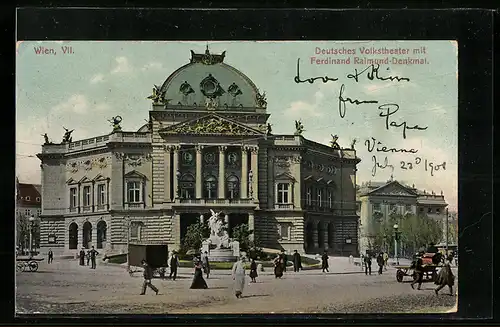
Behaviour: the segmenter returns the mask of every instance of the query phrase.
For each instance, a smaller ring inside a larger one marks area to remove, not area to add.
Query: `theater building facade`
[[[39,156],[42,170],[42,194],[41,239],[42,253],[50,249],[60,254],[73,254],[82,248],[94,246],[102,253],[119,253],[125,251],[128,243],[168,244],[170,248],[178,248],[189,225],[209,218],[210,209],[221,212],[228,225],[230,236],[233,228],[242,223],[248,224],[265,248],[314,253],[326,250],[333,254],[349,255],[358,253],[358,217],[356,213],[356,166],[359,160],[354,149],[341,149],[335,141],[329,146],[310,141],[302,136],[303,125],[290,126],[291,135],[274,135],[268,121],[266,98],[246,75],[224,62],[225,54],[211,54],[208,50],[202,54],[191,53],[191,61],[171,74],[161,86],[155,86],[151,95],[152,105],[149,115],[149,122],[136,131],[122,131],[119,123],[122,117],[115,117],[113,131],[104,135],[77,141],[69,139],[59,144],[45,143]]]

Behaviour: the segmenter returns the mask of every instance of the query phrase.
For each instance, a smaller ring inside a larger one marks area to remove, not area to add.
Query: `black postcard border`
[[[15,95],[15,40],[273,40],[458,40],[459,50],[459,245],[460,260],[459,309],[458,314],[444,315],[252,315],[186,316],[180,315],[146,316],[86,316],[76,317],[38,316],[17,318],[4,316],[4,322],[31,323],[139,323],[198,323],[219,325],[248,323],[269,324],[326,324],[377,321],[385,323],[438,323],[451,319],[454,324],[465,318],[471,322],[491,318],[493,313],[493,204],[492,200],[493,174],[493,35],[494,11],[478,9],[442,10],[321,10],[277,9],[201,10],[128,9],[122,8],[90,9],[22,8],[16,12],[5,11],[1,12],[4,40],[12,40],[2,47],[2,57],[12,69],[1,71],[4,79],[10,80],[13,87],[11,95]],[[14,194],[5,190],[14,190],[15,161],[2,160],[4,178],[3,225],[4,231],[14,231]],[[15,96],[11,96],[7,111],[13,119],[3,119],[2,133],[15,145]],[[5,232],[2,241],[2,262],[14,262],[14,232]],[[3,283],[12,287],[2,292],[4,312],[14,312],[14,266],[10,278]],[[16,18],[18,31],[14,35]]]

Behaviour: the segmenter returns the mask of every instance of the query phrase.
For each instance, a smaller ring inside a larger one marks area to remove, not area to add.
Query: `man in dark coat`
[[[48,254],[48,262],[50,265],[53,261],[53,253],[51,249],[49,249]]]
[[[158,295],[159,290],[151,283],[151,279],[153,278],[153,271],[146,261],[147,260],[142,260],[142,265],[144,269],[144,274],[143,272],[144,280],[142,288],[142,293],[141,291],[140,295],[145,295],[146,291],[146,288],[149,287]]]
[[[169,278],[175,281],[175,280],[177,276],[177,269],[179,265],[179,260],[176,253],[174,251],[170,260],[170,273]]]
[[[385,263],[382,251],[377,257],[377,263],[379,267],[378,272],[379,275],[383,274],[382,273],[382,272],[384,265],[384,261]]]
[[[364,258],[365,266],[365,275],[371,275],[371,269],[372,259],[370,254],[368,252]]]
[[[91,269],[96,269],[96,257],[99,253],[94,249],[94,246],[92,246],[92,248],[89,252],[90,257],[91,261]]]
[[[301,257],[297,250],[294,250],[293,259],[294,268],[294,272],[298,272],[300,268],[301,270],[302,268],[301,261]]]
[[[321,260],[322,258],[322,272],[329,272],[328,267],[329,269],[328,259],[329,259],[326,249],[323,254]]]
[[[412,289],[414,289],[414,284],[418,283],[418,285],[417,289],[420,291],[423,280],[423,263],[422,258],[417,258],[415,265],[414,274],[415,274],[415,278],[413,282],[411,284]]]
[[[85,264],[85,252],[83,248],[82,248],[80,252],[79,253],[79,264],[82,266],[86,265]]]
[[[435,290],[436,295],[438,295],[438,293],[443,287],[447,286],[449,287],[450,295],[453,295],[453,288],[455,277],[453,274],[449,263],[448,263],[444,265],[444,266],[440,271],[435,282],[438,286]]]
[[[288,258],[285,252],[286,251],[282,251],[281,255],[283,264],[283,272],[286,272],[287,262],[288,262]]]

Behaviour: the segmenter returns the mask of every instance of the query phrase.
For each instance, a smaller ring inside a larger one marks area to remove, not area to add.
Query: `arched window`
[[[211,175],[206,177],[204,184],[204,198],[209,199],[213,199],[217,197],[217,180],[218,179]]]
[[[141,241],[141,239],[142,229],[144,228],[144,224],[142,222],[138,221],[132,221],[130,225],[130,240],[133,241]]]
[[[239,197],[239,181],[238,177],[234,175],[230,175],[226,180],[226,187],[227,197],[230,199],[235,199]]]
[[[191,174],[183,174],[185,175],[181,176],[179,185],[180,191],[180,197],[186,199],[190,199],[195,198],[195,179],[193,175]]]
[[[69,227],[69,249],[77,249],[78,243],[78,225],[74,222],[72,222]]]

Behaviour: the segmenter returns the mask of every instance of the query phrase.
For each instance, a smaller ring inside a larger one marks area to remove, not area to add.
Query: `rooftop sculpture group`
[[[64,127],[62,128],[65,130],[65,134],[64,132],[62,143],[70,143],[72,142],[72,138],[71,135],[74,130],[74,129],[70,131],[70,130]]]
[[[121,127],[120,124],[122,121],[122,117],[120,116],[115,116],[108,120],[108,122],[110,122],[113,128],[113,132],[121,131]]]
[[[302,135],[302,134],[304,131],[304,127],[300,119],[299,120],[295,120],[295,127],[296,131],[295,131],[294,135]]]

